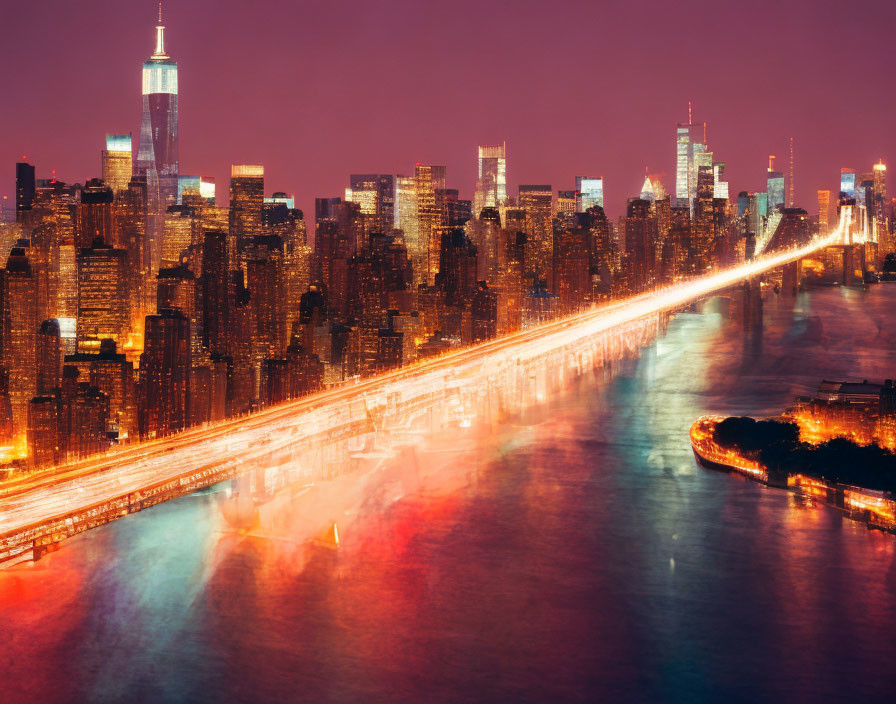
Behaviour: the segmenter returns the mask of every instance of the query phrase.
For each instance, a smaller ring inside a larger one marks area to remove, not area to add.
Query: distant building
[[[818,190],[817,194],[818,204],[818,218],[819,234],[824,235],[828,234],[829,230],[830,206],[830,190]]]
[[[45,395],[50,393],[61,384],[64,350],[59,321],[55,319],[43,321],[38,331],[36,347],[37,370],[36,377],[36,395]]]
[[[20,162],[16,164],[16,221],[21,222],[24,218],[26,213],[32,209],[35,196],[36,185],[35,180],[35,167],[25,162]]]
[[[676,205],[680,207],[691,207],[697,195],[697,156],[706,151],[705,137],[706,123],[694,124],[689,119],[689,123],[679,123],[677,127],[677,151],[675,193]]]
[[[243,251],[242,246],[253,238],[262,235],[261,215],[264,202],[264,167],[260,165],[233,165],[231,169],[230,194],[230,235],[239,252]]]
[[[483,208],[496,208],[503,207],[506,203],[507,198],[506,183],[506,144],[488,146],[478,146],[478,173],[473,204],[473,215],[478,217]]]
[[[531,259],[527,262],[530,266],[530,270],[536,278],[546,281],[549,288],[553,274],[552,259],[553,259],[552,192],[550,185],[519,185],[519,206],[525,213],[526,223],[525,227],[532,254]]]
[[[785,183],[784,174],[781,172],[769,170],[767,176],[767,191],[768,195],[767,206],[769,216],[774,210],[785,207]]]
[[[63,371],[61,385],[44,395],[33,397],[28,406],[27,438],[29,461],[35,467],[55,465],[101,453],[108,449],[109,443],[106,430],[109,410],[108,398],[89,383],[78,381],[79,373],[76,367],[66,366]]]
[[[841,196],[845,196],[846,198],[853,199],[856,197],[856,174],[854,170],[847,168],[841,169],[840,192]]]
[[[795,406],[785,412],[799,424],[801,440],[815,443],[838,437],[845,437],[863,445],[880,440],[886,446],[892,447],[896,442],[896,436],[892,436],[892,427],[896,427],[894,420],[894,398],[893,383],[889,380],[883,384],[866,381],[858,382],[841,382],[824,380],[813,398],[801,397],[797,399]],[[885,420],[880,424],[882,409]]]
[[[160,5],[155,49],[142,68],[142,85],[143,107],[139,146],[134,175],[142,178],[146,185],[146,249],[152,273],[159,269],[160,247],[166,209],[177,202],[177,176],[179,172],[178,79],[178,65],[166,52]]]
[[[596,206],[604,208],[604,196],[603,181],[602,177],[575,176],[575,181],[577,200],[576,212],[587,212],[588,209]]]
[[[189,321],[182,312],[167,309],[146,317],[144,351],[140,358],[140,382],[138,426],[141,438],[156,437],[187,428],[189,417],[189,398],[191,363]]]
[[[114,200],[114,192],[100,179],[91,179],[81,190],[80,201],[75,208],[75,221],[74,226],[76,248],[89,248],[97,240],[110,247],[118,243],[115,231]]]
[[[132,157],[132,142],[130,133],[126,135],[106,134],[106,147],[101,153],[102,171],[102,180],[112,191],[116,198],[126,190],[131,179],[133,170]]]
[[[99,351],[101,339],[111,339],[120,344],[124,344],[130,327],[130,310],[129,275],[126,250],[116,249],[97,238],[92,246],[80,249],[77,255],[78,307],[77,323],[78,351]]]
[[[14,430],[18,435],[26,429],[28,403],[36,391],[36,350],[39,321],[38,310],[37,279],[24,248],[15,246],[10,252],[2,282],[3,310],[4,316],[8,315],[8,323],[4,321],[2,345],[3,349],[3,365],[9,373],[9,395],[11,403]]]

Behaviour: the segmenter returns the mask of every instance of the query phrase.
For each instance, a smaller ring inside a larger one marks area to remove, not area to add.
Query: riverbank
[[[692,424],[689,433],[692,449],[698,462],[708,468],[735,472],[765,485],[788,490],[808,499],[818,501],[841,511],[852,520],[866,523],[869,527],[896,534],[896,498],[892,493],[848,485],[798,473],[772,471],[758,460],[748,457],[732,448],[723,447],[713,439],[715,428],[724,418],[720,416],[702,416]]]

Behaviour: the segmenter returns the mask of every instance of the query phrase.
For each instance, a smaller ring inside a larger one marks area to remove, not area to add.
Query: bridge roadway
[[[593,309],[474,346],[244,416],[153,441],[127,446],[97,457],[0,484],[0,563],[87,529],[157,503],[239,475],[250,463],[296,444],[323,443],[369,432],[385,408],[398,413],[445,396],[446,389],[476,389],[494,380],[497,369],[526,368],[560,349],[574,351],[588,340],[650,316],[679,309],[696,300],[803,257],[830,243],[836,234],[799,249],[774,253],[741,265]]]

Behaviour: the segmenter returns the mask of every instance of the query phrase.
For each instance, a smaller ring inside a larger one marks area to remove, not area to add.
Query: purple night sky
[[[795,136],[797,203],[814,213],[817,187],[836,189],[841,165],[864,171],[896,152],[893,28],[896,24],[896,4],[883,0],[846,4],[826,0],[722,1],[541,0],[432,2],[332,0],[168,0],[165,5],[166,49],[179,62],[180,161],[182,173],[212,175],[225,195],[230,163],[264,163],[267,189],[293,192],[308,215],[314,197],[341,195],[351,172],[412,173],[415,161],[448,165],[449,186],[472,198],[477,144],[507,142],[509,194],[521,183],[551,183],[554,190],[572,188],[574,174],[604,175],[608,214],[615,218],[640,187],[646,164],[673,189],[676,122],[687,119],[687,100],[693,100],[695,121],[707,121],[709,146],[727,164],[731,191],[763,189],[767,154],[779,155],[778,168],[786,170],[786,136]],[[59,179],[74,183],[99,174],[105,132],[139,132],[141,63],[153,51],[156,4],[150,0],[45,0],[39,3],[11,0],[4,3],[0,47],[7,85],[0,120],[1,195],[13,196],[15,162],[25,154],[43,178],[55,167]]]

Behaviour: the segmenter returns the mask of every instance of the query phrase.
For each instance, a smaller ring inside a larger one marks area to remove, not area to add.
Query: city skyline
[[[650,78],[648,94],[632,116],[613,111],[616,75],[607,72],[608,86],[582,102],[583,111],[598,110],[588,132],[573,128],[584,116],[563,112],[572,129],[537,130],[539,115],[550,107],[530,102],[531,115],[515,109],[512,89],[500,107],[486,98],[473,126],[451,120],[464,105],[419,106],[422,118],[409,125],[400,104],[416,94],[400,76],[383,82],[393,120],[376,111],[379,94],[363,95],[373,114],[369,124],[353,121],[353,131],[339,127],[343,111],[338,100],[301,100],[283,73],[290,70],[282,60],[274,66],[278,90],[272,90],[274,78],[263,71],[240,83],[240,90],[263,91],[255,115],[243,114],[252,99],[216,112],[223,94],[207,92],[230,74],[235,82],[246,62],[240,60],[241,43],[231,37],[217,70],[207,70],[209,57],[246,10],[235,5],[229,22],[213,16],[196,17],[206,3],[165,6],[166,46],[181,71],[181,172],[213,175],[219,183],[225,182],[231,163],[264,163],[271,188],[296,195],[297,205],[309,213],[314,198],[342,195],[348,173],[375,172],[407,173],[414,162],[446,164],[450,188],[459,188],[463,197],[474,198],[477,145],[507,143],[508,194],[514,195],[521,183],[550,183],[554,191],[572,189],[575,174],[603,175],[608,216],[623,215],[626,199],[637,194],[645,168],[660,176],[667,191],[675,190],[675,154],[671,136],[675,122],[687,122],[687,100],[693,103],[694,123],[709,122],[707,142],[726,162],[733,195],[742,190],[760,190],[764,185],[767,153],[778,154],[778,169],[787,169],[786,140],[793,133],[796,144],[796,203],[812,213],[816,188],[835,190],[838,170],[847,166],[861,172],[891,152],[884,129],[873,129],[874,115],[888,114],[886,91],[871,92],[868,99],[882,103],[861,116],[868,129],[837,129],[837,116],[844,108],[835,101],[825,110],[831,121],[800,121],[802,129],[789,130],[786,118],[800,98],[800,90],[764,84],[755,100],[732,98],[717,81],[705,97],[696,89],[679,89],[674,79]],[[38,176],[82,183],[101,172],[90,166],[108,133],[132,133],[136,160],[140,118],[134,67],[148,58],[155,42],[154,3],[115,12],[92,12],[88,2],[74,24],[88,16],[109,41],[74,49],[105,65],[102,72],[79,71],[79,80],[92,95],[88,110],[77,110],[61,125],[54,117],[73,97],[68,90],[44,91],[48,70],[58,79],[79,61],[72,55],[64,65],[34,62],[25,66],[24,91],[39,91],[46,108],[25,122],[12,110],[0,122],[4,134],[24,135],[4,142],[7,161],[26,159],[37,166]],[[7,47],[14,52],[23,36],[46,42],[46,33],[34,36],[28,30],[36,20],[26,9],[13,8],[11,24],[21,28]],[[806,32],[814,23],[821,32],[800,50],[807,58],[832,28],[822,12],[805,23]],[[373,18],[358,10],[358,25],[375,26],[398,7],[394,2]],[[793,80],[808,73],[800,65],[787,66],[787,46],[782,49],[781,73]],[[482,87],[472,71],[470,81],[451,81],[451,91],[467,89],[474,96]],[[768,120],[751,120],[756,105],[778,100]],[[310,8],[313,28],[327,28],[326,11]],[[282,129],[282,113],[301,107],[291,129]],[[538,64],[538,51],[532,57],[544,72],[560,68],[553,56]],[[222,32],[200,32],[201,41],[190,40],[193,32],[223,23]],[[336,71],[329,83],[356,85],[355,77],[340,76]],[[14,192],[8,179],[0,185],[8,208]],[[334,125],[331,140],[316,139],[323,124]],[[645,38],[659,30],[651,18],[641,24]],[[220,150],[221,129],[239,135]],[[302,51],[287,43],[276,47],[277,53]],[[811,77],[830,75],[817,63]],[[364,42],[355,42],[349,54],[364,50]],[[553,79],[549,84],[555,92],[565,85]],[[511,75],[501,80],[507,86],[520,78]],[[539,13],[537,8],[524,7],[521,14]],[[385,66],[393,55],[383,49]],[[745,121],[756,126],[748,131],[741,126]],[[838,144],[833,134],[848,134]],[[810,174],[825,174],[816,184]],[[771,29],[762,37],[773,38],[777,30]],[[41,129],[46,118],[56,125]],[[570,99],[557,98],[557,109]],[[570,134],[583,136],[570,145]],[[706,38],[707,48],[720,38]],[[599,111],[601,97],[609,110]],[[402,21],[412,26],[413,16]]]
[[[48,0],[5,7],[0,52],[11,75],[0,125],[0,437],[0,630],[5,634],[3,702],[61,701],[679,702],[892,699],[896,560],[896,188],[893,183],[895,94],[887,88],[896,4],[757,0],[750,4],[611,0],[410,2],[179,0]]]

